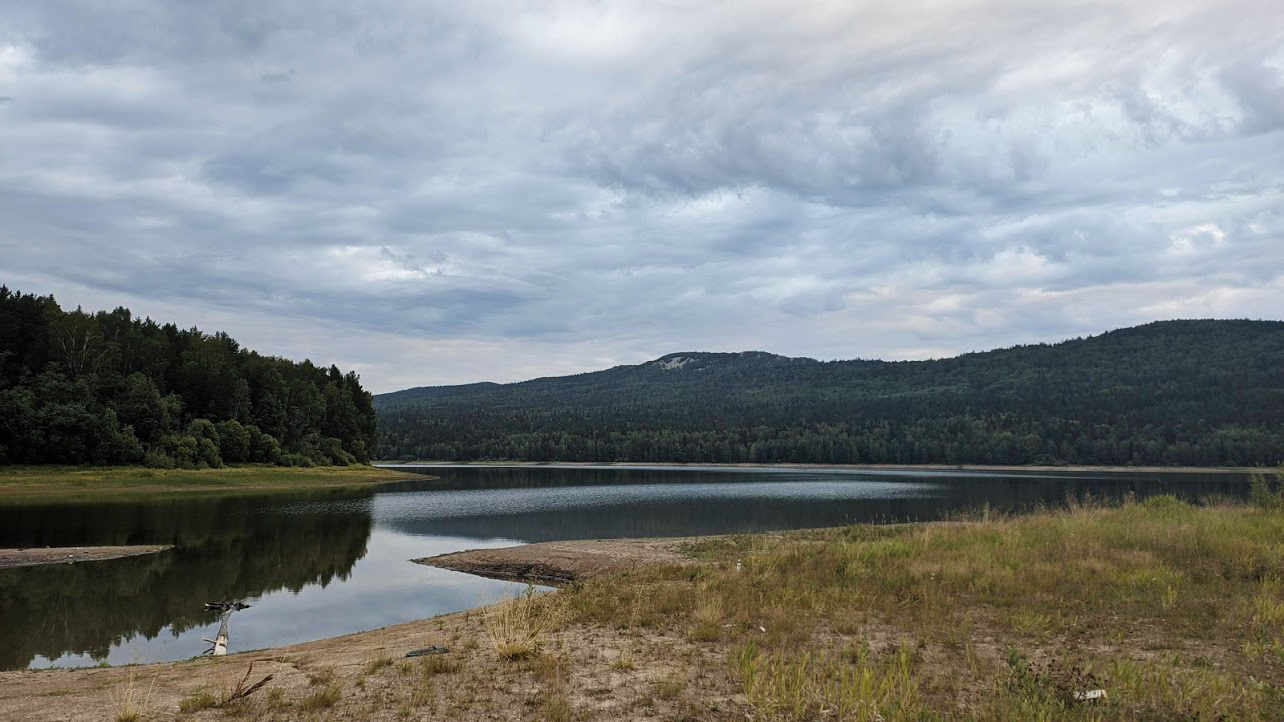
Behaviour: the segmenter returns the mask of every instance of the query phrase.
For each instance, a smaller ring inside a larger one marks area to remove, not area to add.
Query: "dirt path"
[[[413,560],[418,563],[497,579],[555,585],[569,583],[578,579],[625,571],[649,564],[675,564],[694,563],[691,559],[680,554],[677,550],[683,543],[691,542],[691,538],[668,538],[664,539],[635,539],[547,542],[493,549],[469,550]]]
[[[0,569],[51,564],[73,563],[104,560],[155,553],[169,549],[171,545],[133,545],[131,546],[105,546],[22,549],[0,549]]]

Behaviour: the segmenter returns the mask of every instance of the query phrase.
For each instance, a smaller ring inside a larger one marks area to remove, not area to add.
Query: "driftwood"
[[[273,679],[273,675],[269,674],[258,682],[248,687],[244,686],[252,671],[254,662],[250,662],[249,666],[245,674],[234,689],[220,705],[225,705],[243,699],[264,686],[268,682]]]
[[[215,639],[202,638],[202,640],[213,645],[210,649],[206,651],[202,654],[216,656],[226,656],[229,639],[228,622],[232,611],[225,611],[221,616],[221,620],[219,629]]]

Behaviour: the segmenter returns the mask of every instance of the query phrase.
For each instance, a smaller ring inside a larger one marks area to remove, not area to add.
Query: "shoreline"
[[[378,468],[394,470],[400,467],[424,468],[465,466],[488,467],[593,467],[718,468],[735,469],[739,468],[766,469],[903,471],[1058,472],[1086,473],[1097,472],[1122,473],[1193,473],[1220,474],[1284,473],[1284,467],[1225,467],[1105,466],[1071,465],[1060,466],[1034,465],[866,464],[761,463],[741,462],[593,462],[571,461],[380,461],[371,462]]]
[[[120,500],[192,493],[254,493],[314,489],[353,488],[390,482],[426,478],[422,475],[369,465],[338,467],[280,467],[264,465],[240,465],[216,469],[188,470],[153,469],[144,467],[17,466],[0,468],[0,503],[79,501],[106,498]]]
[[[0,570],[56,564],[66,564],[101,561],[157,553],[173,548],[173,545],[127,545],[125,546],[88,546],[24,549],[0,549]]]
[[[438,658],[453,666],[473,665],[496,669],[486,637],[488,612],[503,603],[502,599],[467,609],[369,630],[277,647],[231,652],[224,656],[98,667],[88,666],[0,671],[0,710],[27,720],[89,721],[103,719],[103,711],[146,692],[146,701],[138,703],[144,716],[168,717],[204,690],[229,690],[252,668],[254,681],[271,674],[271,684],[293,698],[308,694],[328,679],[361,680],[363,688],[372,670],[399,666],[403,675],[409,666],[403,655],[414,649],[436,646],[449,650]],[[668,563],[703,564],[700,560],[679,555],[674,549],[681,545],[726,536],[714,535],[707,537],[583,541],[518,545],[498,550],[471,550],[442,556],[498,551],[517,556],[561,546],[561,564],[580,562],[575,568],[576,580],[614,574],[627,562],[629,570]],[[663,654],[671,643],[682,642],[682,635],[658,629],[646,646],[653,651],[637,665],[656,668],[650,676],[660,679],[673,665]],[[620,639],[617,633],[574,639],[594,656]],[[184,718],[225,720],[230,712],[211,707],[208,714],[186,712]],[[394,720],[405,716],[388,707],[369,718]],[[478,718],[507,719],[492,712]],[[603,557],[610,556],[617,565],[601,564]],[[438,557],[411,560],[423,564]],[[604,554],[605,547],[614,547],[614,555]],[[287,720],[297,707],[286,707]],[[721,658],[711,656],[708,662],[715,665]]]

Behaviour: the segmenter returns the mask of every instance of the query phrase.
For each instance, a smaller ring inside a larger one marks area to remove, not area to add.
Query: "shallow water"
[[[432,467],[418,471],[439,476],[365,489],[117,502],[0,506],[0,547],[164,543],[176,548],[159,554],[94,563],[0,570],[0,669],[161,661],[191,657],[205,651],[218,628],[218,614],[204,611],[206,601],[240,600],[252,605],[229,619],[230,652],[289,644],[384,626],[477,606],[518,590],[522,586],[413,564],[410,559],[465,549],[560,539],[695,535],[933,519],[983,505],[1013,511],[1063,503],[1068,495],[1114,498],[1172,493],[1194,500],[1209,496],[1245,497],[1247,478],[1228,474],[938,472],[705,468],[697,467]]]

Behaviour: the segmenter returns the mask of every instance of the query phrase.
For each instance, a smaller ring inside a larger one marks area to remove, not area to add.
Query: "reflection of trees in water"
[[[304,512],[322,508],[357,510],[368,514],[370,489],[333,489],[251,495],[189,497],[177,496],[139,501],[110,500],[46,504],[0,505],[0,547],[28,547],[94,545],[165,544],[188,546],[204,544],[212,537],[243,527],[269,527],[276,524],[277,512],[287,505]]]
[[[158,504],[117,516],[115,525],[108,519],[93,522],[105,536],[93,538],[94,543],[110,544],[176,541],[182,546],[162,553],[102,562],[0,570],[0,669],[23,668],[38,654],[52,659],[66,653],[104,657],[113,643],[138,635],[155,637],[168,625],[181,632],[217,618],[217,613],[204,611],[204,602],[251,597],[284,588],[297,591],[310,584],[327,584],[335,578],[345,579],[364,552],[373,525],[369,513],[359,507],[336,512],[251,514],[263,498],[232,500],[206,500]]]

